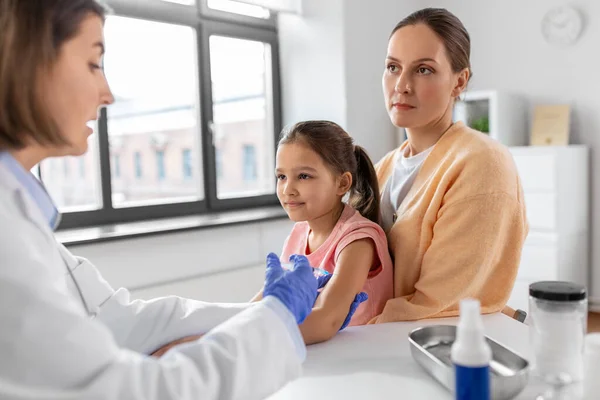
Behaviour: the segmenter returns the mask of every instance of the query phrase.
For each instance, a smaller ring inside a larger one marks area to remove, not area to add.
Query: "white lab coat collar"
[[[7,167],[0,163],[0,185],[18,200],[15,202],[18,204],[24,217],[36,225],[53,243],[55,240],[53,232],[50,228],[46,219],[26,189],[21,184],[15,176],[9,171]]]

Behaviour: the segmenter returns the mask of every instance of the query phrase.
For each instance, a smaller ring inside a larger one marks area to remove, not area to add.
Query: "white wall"
[[[343,0],[303,0],[303,16],[284,14],[279,17],[280,60],[283,115],[284,125],[311,119],[329,119],[346,128],[346,108],[345,63],[343,40],[344,35],[343,18]]]
[[[288,219],[210,229],[183,232],[83,245],[70,246],[70,250],[76,255],[88,258],[96,265],[105,279],[114,287],[125,287],[132,291],[134,297],[147,298],[174,294],[207,301],[223,301],[236,302],[249,300],[261,287],[264,280],[265,258],[269,252],[281,253],[283,242],[291,230],[292,224]]]
[[[572,105],[572,143],[589,145],[592,149],[591,175],[592,179],[591,217],[592,249],[600,249],[600,206],[596,206],[600,198],[600,161],[595,150],[600,144],[600,75],[597,70],[600,63],[600,2],[593,0],[567,2],[584,12],[586,21],[584,31],[579,41],[569,48],[556,48],[545,42],[541,33],[541,20],[545,12],[554,6],[566,4],[561,0],[534,0],[472,1],[456,0],[434,1],[422,0],[422,6],[442,6],[456,14],[467,27],[472,39],[472,64],[474,75],[470,90],[498,89],[523,95],[531,105],[538,103],[566,103]],[[592,251],[592,282],[591,289],[593,297],[600,298],[600,250]]]
[[[310,119],[328,119],[338,123],[354,137],[357,143],[365,147],[375,162],[396,146],[395,130],[388,117],[384,104],[381,81],[389,33],[398,21],[417,7],[418,0],[378,0],[374,1],[352,0],[303,0],[303,16],[281,15],[279,21],[283,109],[284,124]]]
[[[347,108],[347,129],[360,145],[366,148],[375,163],[388,152],[397,146],[396,131],[389,118],[385,106],[381,81],[384,69],[389,35],[394,26],[404,17],[419,8],[419,0],[373,0],[369,1],[359,0],[346,0],[344,11],[344,41],[345,53]]]

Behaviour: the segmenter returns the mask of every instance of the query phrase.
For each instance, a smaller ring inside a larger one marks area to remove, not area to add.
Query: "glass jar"
[[[533,352],[532,367],[534,374],[540,377],[550,384],[556,386],[564,386],[583,380],[583,362],[584,340],[587,329],[587,317],[588,307],[586,290],[584,286],[570,282],[554,281],[545,281],[531,284],[529,288],[530,332],[530,342]]]

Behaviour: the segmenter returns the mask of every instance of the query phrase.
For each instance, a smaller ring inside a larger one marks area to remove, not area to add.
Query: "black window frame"
[[[199,130],[197,131],[202,161],[202,173],[204,198],[198,201],[157,204],[123,207],[112,207],[111,164],[108,133],[108,117],[106,108],[101,109],[98,122],[98,156],[101,191],[101,208],[94,210],[63,212],[59,230],[116,224],[154,219],[214,213],[230,210],[237,210],[279,204],[275,193],[256,196],[220,199],[217,195],[216,157],[212,137],[211,128],[213,117],[209,38],[214,35],[250,40],[260,41],[270,45],[271,51],[273,130],[273,143],[275,149],[282,126],[279,60],[279,44],[276,23],[276,14],[272,13],[269,19],[254,18],[210,9],[207,5],[207,0],[196,0],[196,6],[184,5],[161,0],[105,0],[117,16],[188,26],[196,30],[197,42],[199,97]],[[43,182],[42,170],[37,169]]]

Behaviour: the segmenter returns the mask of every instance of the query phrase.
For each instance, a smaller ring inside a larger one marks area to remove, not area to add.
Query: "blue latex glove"
[[[368,299],[368,295],[364,292],[359,292],[355,297],[353,301],[350,306],[349,311],[339,331],[343,330],[349,324],[352,317],[356,310],[360,304]],[[318,289],[322,289],[329,281],[333,275],[331,274],[329,275],[321,276],[317,278]]]
[[[294,268],[290,271],[286,271],[282,269],[280,261],[277,255],[270,253],[267,257],[267,263],[265,285],[263,297],[273,296],[280,300],[288,309],[295,318],[298,324],[301,324],[310,313],[317,296],[317,282],[307,258],[304,256],[296,256],[290,259],[294,264]]]

